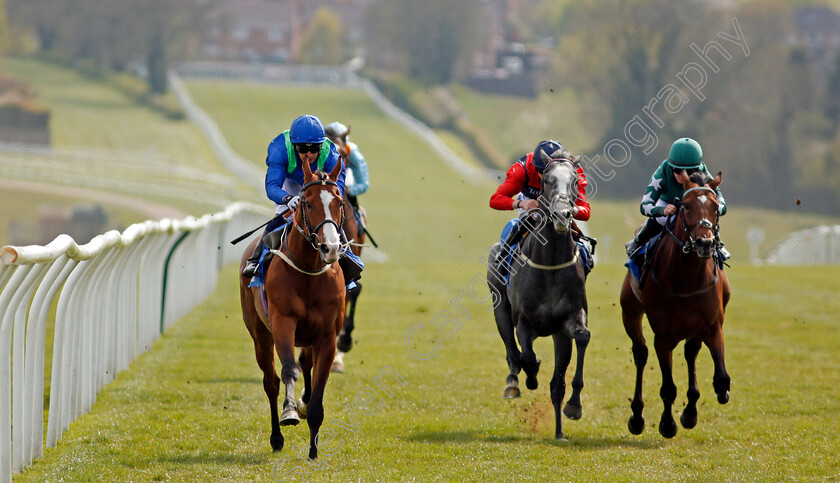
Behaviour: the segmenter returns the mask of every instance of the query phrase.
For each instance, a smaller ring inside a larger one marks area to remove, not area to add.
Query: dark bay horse
[[[678,175],[685,190],[683,199],[679,205],[673,230],[667,229],[654,253],[649,272],[641,285],[629,271],[625,276],[620,297],[624,327],[632,342],[632,350],[636,368],[635,392],[631,405],[633,413],[627,424],[631,434],[640,434],[644,428],[642,388],[644,368],[647,360],[648,352],[642,330],[642,317],[646,314],[654,335],[654,344],[662,375],[660,394],[665,406],[659,424],[659,433],[669,439],[677,434],[677,426],[672,414],[672,407],[677,394],[672,372],[672,352],[680,341],[685,340],[685,357],[688,368],[688,403],[680,417],[681,424],[688,430],[697,424],[697,403],[699,396],[695,364],[697,356],[703,342],[709,348],[714,364],[713,386],[719,403],[724,404],[729,401],[730,379],[725,367],[723,334],[722,330],[725,308],[730,296],[729,280],[717,261],[718,204],[715,190],[721,182],[721,172],[713,180],[707,180],[703,174]]]
[[[352,332],[355,326],[355,312],[358,299],[362,289],[362,282],[357,280],[354,287],[347,290],[345,314],[343,325],[337,340],[337,351],[332,368],[332,372],[345,373],[344,358],[344,353],[349,352],[353,345]],[[344,203],[344,210],[346,214],[344,224],[344,231],[350,242],[350,248],[353,254],[360,257],[366,238],[366,234],[362,225],[366,224],[366,214],[363,207],[355,208],[345,190]],[[350,158],[350,147],[345,140],[349,134],[349,128],[335,143],[345,165],[346,176],[350,176],[349,166]],[[347,180],[348,186],[353,180]]]
[[[518,374],[522,368],[526,374],[526,386],[532,390],[538,387],[537,375],[540,364],[533,349],[533,341],[538,337],[552,336],[554,342],[555,360],[554,374],[550,384],[551,399],[555,410],[555,439],[564,439],[560,410],[565,393],[565,373],[571,359],[573,339],[577,348],[577,364],[572,384],[573,392],[562,412],[571,419],[580,419],[582,412],[580,394],[583,387],[583,362],[590,335],[587,325],[588,309],[583,261],[573,240],[570,226],[572,221],[575,196],[577,192],[577,176],[575,166],[567,160],[549,160],[545,169],[537,224],[521,245],[521,253],[515,253],[511,262],[509,287],[501,280],[494,266],[488,267],[488,285],[495,298],[494,313],[498,330],[506,348],[507,360],[510,372],[506,379],[505,398],[519,398]],[[490,251],[490,260],[494,260],[501,247],[498,243]],[[522,350],[517,345],[517,337]]]
[[[310,431],[309,459],[317,458],[316,438],[324,418],[323,397],[336,347],[336,337],[342,325],[345,305],[345,289],[344,276],[339,266],[340,241],[338,229],[344,217],[342,200],[336,181],[341,169],[340,162],[329,174],[311,171],[308,163],[302,163],[304,179],[300,203],[294,214],[294,222],[278,250],[273,251],[274,257],[265,274],[265,307],[258,288],[248,288],[250,279],[240,276],[240,296],[244,322],[254,342],[257,362],[264,375],[263,384],[270,403],[272,428],[270,441],[274,451],[280,451],[285,443],[279,426],[298,425],[301,416],[306,417]],[[299,402],[295,402],[295,385],[299,371],[295,358],[295,347],[301,347],[299,360],[304,379],[304,389]],[[286,390],[281,413],[278,417],[277,400],[281,381]],[[255,239],[243,253],[240,274],[256,243]],[[281,378],[276,376],[274,355],[275,349],[282,365]]]

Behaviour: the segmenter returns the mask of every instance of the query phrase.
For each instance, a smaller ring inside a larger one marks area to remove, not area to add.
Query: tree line
[[[600,173],[599,193],[622,197],[639,195],[656,165],[666,158],[670,143],[679,136],[691,136],[701,141],[710,171],[724,170],[724,188],[729,200],[759,206],[791,209],[798,198],[810,209],[835,214],[840,206],[840,57],[831,60],[833,65],[826,77],[816,70],[813,50],[796,42],[795,4],[772,0],[726,4],[717,2],[674,2],[670,0],[528,0],[508,3],[504,35],[543,50],[548,44],[551,63],[544,75],[546,88],[570,85],[606,119],[598,153],[590,153],[591,169]],[[413,79],[432,85],[463,80],[478,49],[488,41],[480,13],[487,0],[428,0],[374,0],[369,17],[368,62],[375,67],[399,70]],[[737,37],[739,28],[742,45],[730,40]]]

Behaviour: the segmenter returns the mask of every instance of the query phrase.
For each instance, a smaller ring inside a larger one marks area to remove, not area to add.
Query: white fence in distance
[[[219,269],[225,264],[239,259],[245,245],[231,246],[230,240],[262,223],[272,215],[266,207],[237,202],[221,212],[178,221],[167,219],[131,225],[122,233],[109,231],[80,246],[69,236],[61,235],[46,246],[4,247],[0,250],[0,482],[10,482],[12,476],[43,454],[43,419],[45,342],[48,312],[59,289],[55,322],[46,446],[53,447],[73,420],[90,410],[98,392],[141,353],[149,349],[160,334],[214,291],[217,283]]]
[[[765,258],[765,263],[773,265],[815,265],[840,264],[840,225],[821,226],[793,233],[773,249]]]

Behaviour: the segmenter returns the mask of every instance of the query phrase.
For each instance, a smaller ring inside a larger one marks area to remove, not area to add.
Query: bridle
[[[689,226],[685,217],[685,204],[680,202],[679,211],[677,215],[682,221],[683,229],[687,237],[687,241],[683,242],[680,238],[676,236],[670,228],[668,228],[669,223],[666,223],[666,231],[682,249],[683,253],[687,254],[693,251],[699,256],[696,240],[697,240],[696,233],[701,228],[708,228],[712,229],[714,242],[713,255],[716,251],[720,244],[719,237],[719,212],[715,210],[715,220],[713,224],[708,218],[704,218]],[[708,191],[716,198],[716,193],[713,189],[703,186],[696,186],[685,191],[684,195],[694,191]]]
[[[331,219],[326,219],[317,225],[312,229],[305,210],[303,206],[300,206],[303,226],[294,225],[315,250],[319,250],[323,244],[318,233],[325,225],[330,224],[334,225],[338,233],[340,233],[345,220],[344,204],[340,203],[340,224]],[[309,188],[315,186],[338,186],[337,182],[324,178],[324,179],[312,181],[303,185],[301,189],[301,195]]]
[[[685,204],[681,202],[677,216],[681,218],[684,232],[688,236],[688,241],[684,242],[678,238],[668,226],[671,224],[667,220],[665,224],[665,230],[671,237],[677,245],[681,247],[684,254],[687,254],[693,251],[699,256],[695,234],[699,228],[711,228],[713,232],[713,243],[712,252],[714,279],[710,285],[694,291],[686,293],[676,293],[666,290],[656,275],[656,271],[651,269],[651,275],[657,286],[667,294],[672,296],[683,297],[687,297],[707,292],[717,285],[719,278],[717,252],[720,246],[719,235],[719,212],[715,209],[715,220],[714,224],[706,218],[704,218],[690,226],[687,224],[685,216]],[[696,186],[685,191],[683,196],[693,191],[707,191],[716,196],[715,190],[704,186]]]
[[[567,193],[557,193],[550,198],[547,204],[549,220],[558,219],[562,222],[565,227],[570,228],[573,217],[572,213],[574,208],[574,203],[571,198]],[[562,269],[576,265],[578,258],[578,251],[574,249],[572,258],[565,262],[555,265],[545,265],[537,263],[524,254],[521,250],[519,256],[526,264],[536,269],[550,271]],[[555,211],[554,207],[560,203],[568,207],[570,215],[566,217],[558,215],[559,209]],[[567,159],[557,159],[548,164],[556,162],[567,162],[572,163],[572,161]],[[540,198],[545,199],[541,192]],[[545,170],[549,169],[547,164]]]

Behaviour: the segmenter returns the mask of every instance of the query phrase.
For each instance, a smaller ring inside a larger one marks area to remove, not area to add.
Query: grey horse
[[[570,228],[574,211],[577,176],[574,164],[567,160],[552,160],[544,170],[537,220],[533,223],[531,232],[521,244],[521,251],[513,254],[510,268],[509,285],[504,282],[493,264],[489,264],[487,277],[490,290],[494,295],[494,314],[498,330],[505,345],[510,372],[507,377],[504,397],[510,399],[520,397],[518,374],[523,368],[526,374],[526,388],[533,390],[538,387],[537,375],[540,364],[533,349],[533,341],[538,337],[552,336],[554,342],[555,356],[554,374],[550,384],[551,399],[555,410],[555,439],[564,439],[560,409],[565,393],[565,373],[571,359],[573,339],[577,348],[576,370],[572,383],[572,394],[563,411],[569,419],[578,420],[582,415],[580,396],[583,385],[583,362],[590,335],[587,325],[588,308],[585,287],[584,263],[573,240]],[[498,243],[491,248],[489,260],[494,260],[501,247]],[[517,337],[522,349],[517,346]]]

